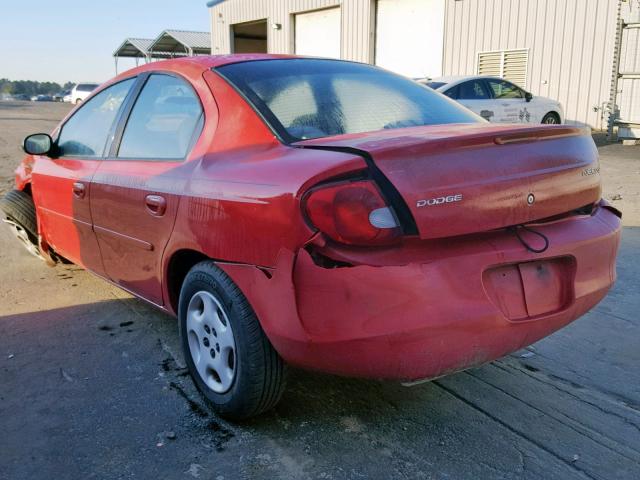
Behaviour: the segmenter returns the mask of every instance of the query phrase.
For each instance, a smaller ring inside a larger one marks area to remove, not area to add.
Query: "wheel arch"
[[[543,122],[546,117],[550,115],[554,115],[558,120],[559,124],[563,124],[563,118],[560,112],[555,109],[551,109],[544,114],[541,121]]]
[[[188,273],[196,264],[206,260],[213,260],[201,251],[185,248],[174,251],[168,258],[165,263],[165,270],[164,277],[165,282],[166,307],[176,315],[178,311],[178,303],[181,289],[185,278]]]
[[[27,193],[32,196],[31,186],[32,180],[32,176],[31,172],[33,165],[33,161],[31,157],[26,157],[19,165],[15,172],[15,189],[23,191]]]
[[[21,190],[26,193],[31,197],[33,198],[33,196],[31,183],[30,181],[23,184]]]
[[[271,273],[269,268],[262,267],[239,262],[227,261],[211,257],[200,251],[190,248],[181,248],[171,253],[166,259],[163,280],[164,278],[165,306],[173,313],[177,315],[180,292],[185,279],[189,271],[197,264],[203,261],[211,261],[215,263],[227,273],[223,265],[233,265],[243,267],[250,267],[260,272],[263,277],[270,278]],[[240,289],[244,294],[244,289]]]

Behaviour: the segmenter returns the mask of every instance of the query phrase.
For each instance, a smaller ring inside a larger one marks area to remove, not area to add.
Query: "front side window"
[[[117,156],[122,158],[167,160],[185,158],[196,134],[202,129],[203,112],[200,101],[191,87],[184,81],[173,76],[161,74],[153,74],[149,78],[136,101],[125,128]]]
[[[478,80],[471,80],[460,84],[457,99],[476,100],[486,100],[490,98],[488,92],[486,91],[482,81]]]
[[[494,98],[499,99],[517,99],[524,98],[524,94],[522,90],[518,87],[509,82],[502,80],[488,80],[489,85],[493,92]]]
[[[226,65],[216,69],[245,96],[281,136],[290,141],[338,135],[434,124],[483,122],[481,118],[430,89],[406,78],[369,65],[350,62],[319,59],[289,59],[277,60],[250,61]]]
[[[79,109],[62,127],[58,140],[58,146],[62,156],[80,156],[88,158],[97,158],[102,157],[107,141],[110,132],[119,111],[125,99],[135,80],[133,78],[118,83],[105,89],[83,104]]]

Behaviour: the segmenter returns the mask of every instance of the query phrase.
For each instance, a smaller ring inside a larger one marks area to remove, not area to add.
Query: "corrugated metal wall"
[[[594,111],[594,107],[600,109],[609,98],[616,20],[617,0],[447,0],[445,15],[445,40],[443,70],[446,75],[474,74],[477,53],[483,51],[529,48],[529,58],[527,87],[533,94],[550,97],[562,101],[567,121],[587,124],[597,128],[606,128],[606,114],[603,122],[600,111]]]
[[[640,123],[640,78],[626,78],[624,77],[619,80],[618,87],[618,97],[617,102],[619,109],[619,117],[621,120]],[[620,58],[619,72],[626,74],[640,74],[640,28],[626,28],[623,33]],[[622,12],[622,17],[626,23],[640,23],[640,0],[633,0],[633,4],[623,5]]]
[[[443,75],[460,75],[475,74],[477,53],[483,51],[528,49],[529,53],[526,86],[533,94],[554,98],[562,102],[567,122],[590,125],[595,128],[605,128],[607,117],[605,106],[609,99],[616,24],[617,0],[445,0],[445,19]],[[231,24],[268,19],[268,51],[274,53],[294,53],[294,13],[341,6],[341,56],[345,59],[374,63],[376,0],[228,0],[210,9],[212,26],[212,54],[222,54],[231,52]],[[624,81],[619,99],[621,111],[635,112],[640,104],[639,81]],[[625,68],[636,68],[640,60],[638,49],[639,36],[636,30],[630,34],[623,51]],[[638,0],[629,0],[628,9],[637,9]],[[279,31],[270,27],[274,22],[283,26]]]
[[[356,61],[369,62],[373,60],[374,30],[374,0],[228,0],[209,9],[211,17],[212,54],[225,54],[231,52],[231,24],[264,19],[268,19],[268,52],[273,53],[294,53],[294,44],[293,15],[296,13],[337,6],[341,6],[342,25],[341,46],[342,58]],[[282,25],[280,31],[270,27],[275,23]]]

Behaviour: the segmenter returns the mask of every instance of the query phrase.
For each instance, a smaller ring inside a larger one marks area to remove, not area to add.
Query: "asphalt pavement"
[[[195,389],[181,359],[175,320],[75,266],[50,267],[25,253],[3,226],[0,235],[0,479],[235,479],[239,478],[296,479],[640,479],[640,294],[640,227],[625,227],[618,268],[619,281],[605,300],[583,318],[532,347],[485,366],[411,388],[389,383],[339,378],[300,371],[291,372],[288,390],[276,410],[248,423],[233,425],[214,416]]]
[[[640,148],[600,142],[604,196],[624,212],[624,232],[618,267],[619,281],[605,300],[582,319],[531,347],[486,366],[408,389],[397,384],[339,378],[293,370],[285,396],[275,411],[247,423],[235,425],[221,420],[210,411],[188,377],[180,353],[175,320],[73,265],[50,268],[26,253],[0,224],[0,480],[45,479],[371,479],[640,479],[640,162]],[[19,143],[27,133],[50,130],[69,109],[69,105],[21,102],[0,102],[0,194],[13,187],[13,171],[21,156]]]

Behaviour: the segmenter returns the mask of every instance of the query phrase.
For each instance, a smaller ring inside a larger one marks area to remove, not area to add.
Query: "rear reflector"
[[[375,227],[382,229],[389,228],[394,228],[399,227],[398,223],[389,207],[384,207],[372,211],[369,215],[369,220],[371,224]]]

